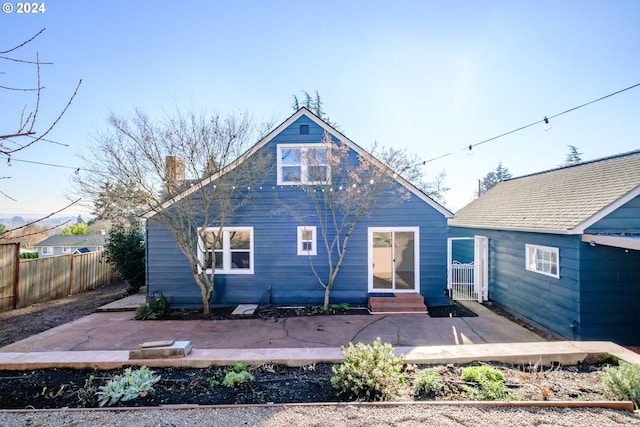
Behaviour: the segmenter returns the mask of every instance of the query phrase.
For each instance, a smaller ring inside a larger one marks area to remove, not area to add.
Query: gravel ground
[[[448,426],[491,427],[514,426],[640,426],[640,416],[628,412],[603,409],[579,409],[491,408],[471,405],[463,406],[420,404],[375,406],[349,405],[266,407],[212,408],[194,409],[114,411],[110,410],[68,411],[50,411],[19,413],[0,412],[0,425],[10,427],[21,426],[38,427],[78,426],[89,427],[134,425],[140,427],[245,426],[257,426],[272,427],[317,426],[352,427],[377,425],[390,426],[422,426],[427,425]]]

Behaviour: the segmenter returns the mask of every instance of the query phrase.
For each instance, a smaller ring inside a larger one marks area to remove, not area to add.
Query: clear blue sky
[[[292,95],[318,90],[325,104],[325,110],[351,140],[366,148],[374,142],[414,152],[424,160],[454,152],[423,167],[428,179],[443,170],[447,172],[447,206],[454,211],[471,201],[479,179],[501,162],[515,176],[553,168],[563,162],[569,144],[577,146],[587,160],[640,148],[640,87],[553,119],[549,133],[540,124],[476,147],[471,157],[461,149],[640,82],[640,0],[520,1],[335,1],[311,2],[277,1],[45,1],[46,13],[37,15],[0,14],[0,50],[15,46],[45,27],[47,31],[13,57],[32,60],[37,50],[41,61],[55,62],[42,67],[43,95],[40,112],[40,132],[57,115],[79,79],[84,79],[79,94],[66,115],[48,138],[69,146],[41,142],[17,154],[14,158],[82,168],[77,153],[91,149],[93,135],[104,128],[109,111],[124,115],[139,107],[153,116],[177,109],[205,109],[223,113],[250,112],[257,121],[284,120],[291,114]],[[2,158],[0,170],[0,189],[18,201],[0,197],[0,213],[49,213],[65,205],[72,170],[17,162],[10,169]],[[0,133],[13,133],[24,105],[34,104],[29,94],[0,92]],[[33,87],[34,69],[0,62],[0,86]]]

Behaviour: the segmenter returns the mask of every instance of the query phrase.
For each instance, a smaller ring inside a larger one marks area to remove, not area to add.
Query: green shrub
[[[474,400],[509,400],[512,396],[505,384],[503,375],[498,369],[485,365],[479,366],[472,366],[464,368],[462,372],[462,377],[464,381],[477,383],[478,387],[474,387],[467,385],[463,386],[463,395]]]
[[[621,360],[618,366],[608,366],[603,369],[603,385],[606,393],[611,396],[619,399],[632,401],[637,409],[640,405],[640,364],[632,364]]]
[[[414,395],[417,397],[422,396],[426,396],[434,394],[443,389],[443,385],[438,376],[437,373],[424,370],[419,375],[414,382]]]
[[[254,376],[248,371],[245,370],[240,372],[236,371],[229,371],[225,376],[222,382],[222,385],[229,388],[238,386],[254,380]]]
[[[371,401],[381,401],[392,400],[399,397],[404,381],[403,374],[403,357],[395,357],[393,347],[388,343],[383,344],[378,337],[373,345],[358,343],[354,346],[351,342],[346,349],[343,345],[342,350],[345,359],[341,364],[332,366],[334,375],[331,379],[331,384],[337,390],[337,395],[347,394],[359,399]]]
[[[166,314],[167,308],[167,302],[165,297],[161,293],[149,299],[148,303],[144,305],[137,308],[134,320],[154,320],[160,318]]]
[[[104,251],[107,261],[110,262],[117,276],[127,282],[128,286],[127,293],[134,294],[138,292],[141,286],[145,285],[145,251],[144,234],[139,223],[134,223],[128,228],[121,223],[117,223],[110,229],[108,238],[104,247]]]
[[[146,366],[142,366],[139,370],[134,371],[130,368],[125,369],[124,375],[116,375],[103,386],[99,386],[99,390],[96,394],[98,397],[100,406],[116,404],[121,401],[127,401],[132,400],[140,396],[144,397],[147,393],[155,391],[153,387],[160,379],[160,376],[154,376],[153,371],[149,370]]]

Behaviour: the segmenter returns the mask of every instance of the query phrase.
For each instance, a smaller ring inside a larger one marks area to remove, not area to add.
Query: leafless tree
[[[77,175],[76,184],[90,198],[96,198],[108,184],[113,187],[124,185],[134,188],[137,200],[144,208],[146,220],[158,223],[169,231],[188,260],[202,298],[203,313],[209,314],[209,305],[215,290],[215,241],[221,235],[227,220],[238,208],[250,202],[255,186],[265,179],[269,162],[266,157],[246,151],[257,139],[259,131],[247,115],[229,116],[191,112],[184,114],[179,112],[155,121],[141,111],[136,111],[131,117],[119,117],[112,113],[109,119],[109,130],[97,137],[91,154],[83,157],[87,167],[93,173]]]
[[[304,202],[298,206],[292,206],[284,202],[280,203],[285,211],[293,215],[303,226],[317,222],[319,230],[318,241],[322,243],[326,252],[326,261],[315,262],[313,256],[309,256],[310,266],[317,281],[324,289],[323,311],[328,312],[331,292],[344,261],[349,248],[349,240],[360,221],[368,215],[373,209],[401,203],[411,197],[407,188],[398,184],[398,180],[410,179],[417,180],[422,176],[421,169],[422,163],[415,162],[415,157],[403,150],[379,148],[375,146],[369,151],[360,150],[355,157],[351,154],[352,148],[344,142],[335,140],[326,132],[322,142],[325,147],[311,155],[307,153],[302,162],[308,165],[307,170],[319,175],[309,179],[309,183],[301,185],[312,203]]]
[[[9,158],[13,153],[24,150],[43,140],[57,124],[70,106],[83,80],[79,81],[74,91],[54,121],[44,126],[44,131],[38,134],[35,126],[40,126],[38,121],[44,86],[41,80],[41,66],[46,65],[51,65],[51,62],[41,62],[38,51],[34,53],[35,58],[29,59],[23,59],[13,56],[21,51],[46,30],[42,29],[29,39],[16,46],[0,52],[0,61],[17,63],[35,69],[36,84],[31,87],[19,87],[0,85],[0,89],[8,91],[18,91],[33,94],[34,99],[31,107],[21,106],[16,128],[6,133],[0,133],[0,154]],[[26,142],[18,141],[19,138],[26,138]]]
[[[83,80],[79,81],[72,94],[57,116],[52,122],[42,125],[39,116],[44,87],[41,78],[41,66],[52,64],[48,62],[41,62],[38,52],[33,53],[34,58],[24,59],[20,56],[27,46],[46,30],[42,28],[38,33],[18,45],[0,52],[0,63],[18,65],[34,71],[35,84],[30,87],[17,87],[10,84],[0,84],[0,90],[11,92],[22,92],[32,99],[32,104],[29,108],[27,104],[17,107],[16,126],[12,129],[0,130],[0,156],[9,163],[13,154],[27,149],[42,141],[51,142],[45,138],[56,126],[68,109],[75,97]],[[15,201],[16,199],[0,189],[0,196]],[[6,230],[2,235],[6,237],[13,232],[22,232],[18,229]],[[11,111],[3,111],[4,116],[9,116]],[[24,75],[25,71],[21,69],[19,74]],[[0,179],[8,179],[8,176],[2,176]],[[6,73],[0,72],[0,74],[6,75]]]

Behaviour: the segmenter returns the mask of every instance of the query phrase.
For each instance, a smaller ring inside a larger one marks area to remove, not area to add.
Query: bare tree
[[[52,142],[45,138],[54,128],[64,115],[74,99],[83,80],[79,81],[75,89],[58,115],[52,122],[42,125],[39,118],[44,86],[41,79],[41,66],[52,64],[48,62],[41,62],[37,51],[33,58],[24,59],[18,55],[32,42],[46,30],[42,28],[38,33],[18,45],[0,52],[0,63],[18,65],[34,72],[35,84],[30,87],[17,87],[9,83],[0,85],[0,90],[11,92],[23,92],[32,98],[32,104],[29,108],[26,104],[18,109],[15,128],[8,130],[0,130],[0,155],[10,161],[13,154],[26,149],[41,141]],[[0,190],[0,195],[5,198],[16,201],[14,197]],[[21,230],[14,229],[3,232],[2,236],[7,236],[11,231],[17,232]],[[19,69],[20,76],[26,74],[24,69]],[[2,111],[5,116],[11,115],[10,111]],[[0,179],[7,179],[11,177],[5,176]],[[48,218],[44,217],[35,222]],[[67,206],[72,206],[75,202]]]
[[[421,163],[415,163],[415,157],[403,150],[386,149],[375,146],[368,152],[360,149],[356,156],[352,156],[352,148],[344,142],[334,140],[326,132],[322,142],[323,148],[313,150],[312,155],[308,150],[301,162],[307,165],[307,184],[300,185],[313,203],[304,202],[296,207],[284,202],[279,203],[302,224],[317,223],[319,230],[318,240],[323,244],[328,258],[321,265],[327,267],[327,273],[323,276],[313,257],[309,255],[309,260],[312,271],[319,284],[324,288],[323,310],[328,312],[331,292],[344,261],[349,248],[349,240],[360,221],[368,215],[374,207],[379,208],[400,203],[410,197],[410,192],[396,181],[408,178],[416,179],[421,177]]]
[[[224,117],[193,112],[181,114],[155,121],[139,110],[130,117],[125,119],[112,114],[109,120],[109,131],[97,137],[91,155],[84,157],[88,169],[93,170],[93,174],[81,174],[75,183],[91,197],[98,196],[107,184],[113,187],[124,184],[135,187],[136,198],[145,206],[147,221],[158,223],[169,231],[188,260],[202,299],[203,313],[209,314],[209,305],[215,291],[215,246],[229,217],[240,207],[250,202],[254,186],[265,179],[269,162],[267,158],[259,155],[250,155],[244,151],[255,142],[256,128],[246,115]]]
[[[44,126],[44,131],[37,135],[36,131],[40,110],[40,106],[44,87],[41,80],[41,66],[53,63],[40,61],[38,52],[35,52],[33,59],[23,59],[13,56],[43,33],[46,29],[42,29],[29,39],[14,47],[0,52],[0,60],[19,64],[35,69],[36,84],[31,87],[19,87],[0,85],[0,89],[8,91],[18,91],[33,94],[34,99],[32,107],[23,106],[20,110],[16,128],[6,133],[0,133],[0,154],[9,158],[13,153],[24,150],[45,138],[58,123],[69,107],[76,95],[83,80],[79,81],[74,91],[54,121]],[[26,142],[17,141],[18,138],[26,138]]]

